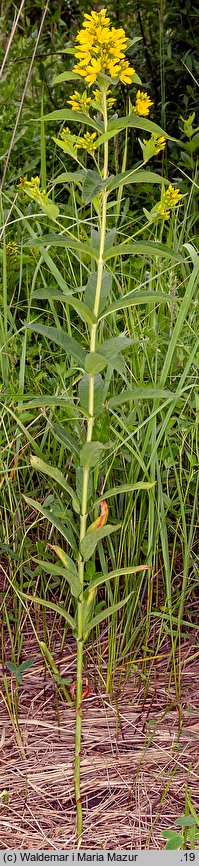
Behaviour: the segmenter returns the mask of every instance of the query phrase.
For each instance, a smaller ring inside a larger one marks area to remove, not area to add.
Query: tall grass
[[[175,699],[179,712],[179,734],[181,723],[181,644],[195,628],[192,606],[197,582],[198,398],[196,393],[198,344],[196,314],[198,258],[191,236],[196,221],[192,198],[195,186],[195,174],[187,196],[163,223],[148,212],[146,229],[141,207],[135,206],[129,182],[127,200],[124,174],[128,165],[127,131],[133,120],[130,112],[120,124],[113,117],[107,137],[106,81],[101,81],[103,109],[90,127],[99,133],[98,172],[87,153],[75,175],[71,149],[59,150],[61,139],[51,140],[48,123],[73,122],[77,131],[78,117],[70,109],[45,116],[44,90],[42,86],[36,166],[39,162],[43,190],[51,152],[51,196],[25,198],[29,186],[2,189],[2,296],[0,316],[1,340],[1,462],[2,566],[6,596],[1,600],[3,623],[2,658],[4,669],[4,696],[21,751],[24,747],[18,723],[18,682],[13,692],[5,668],[4,637],[8,635],[11,661],[17,671],[23,657],[24,624],[28,621],[60,697],[69,702],[73,699],[67,684],[61,680],[54,658],[56,628],[62,626],[62,649],[71,631],[77,642],[77,685],[75,697],[77,711],[75,789],[78,816],[77,835],[81,841],[80,750],[84,673],[83,642],[97,638],[99,682],[106,635],[106,660],[105,683],[107,694],[119,694],[141,657],[145,700],[147,696],[150,675],[147,662],[164,656],[169,686],[175,686]],[[161,175],[161,162],[150,179],[140,178],[139,195],[146,208],[153,207],[159,194],[154,192],[157,175]],[[113,170],[115,136],[121,135],[120,165],[108,197],[107,167]],[[104,500],[109,511],[108,524],[98,522]],[[148,118],[138,135],[142,136],[155,130]],[[81,119],[79,131],[82,136],[87,118]],[[135,257],[132,244],[140,243]],[[12,613],[7,602],[13,601]]]

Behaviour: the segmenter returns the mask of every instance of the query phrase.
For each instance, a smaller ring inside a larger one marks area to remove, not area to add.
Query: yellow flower
[[[56,219],[59,213],[59,208],[49,199],[49,195],[44,188],[42,191],[40,188],[40,178],[37,176],[31,178],[31,181],[28,181],[26,175],[24,178],[20,178],[19,187],[29,198],[37,202],[47,216],[51,219]]]
[[[174,187],[170,184],[167,190],[165,191],[164,196],[165,203],[167,207],[171,208],[175,207],[178,203],[179,199],[181,198],[181,194],[179,189],[174,189]]]
[[[82,95],[77,92],[79,91],[74,91],[74,92],[69,99],[68,101],[67,99],[67,104],[69,104],[73,111],[82,111],[85,113],[87,113],[90,107],[91,103],[91,98],[90,98],[86,96],[86,90]]]
[[[165,137],[163,136],[159,136],[159,137],[154,133],[152,133],[150,138],[147,140],[144,139],[142,143],[140,140],[140,144],[143,152],[143,157],[144,161],[147,161],[157,154],[165,149],[166,141]]]
[[[170,216],[170,210],[166,211],[164,205],[160,202],[156,209],[156,210],[160,216],[164,219],[168,219]]]
[[[124,83],[131,84],[135,71],[125,59],[125,52],[127,48],[128,41],[124,31],[121,27],[117,29],[110,26],[110,19],[106,15],[106,9],[103,9],[98,13],[94,11],[89,15],[87,13],[84,17],[83,26],[76,38],[75,56],[78,62],[74,65],[74,71],[84,78],[87,83],[91,85],[95,82],[99,73],[103,73],[108,74],[112,79],[117,77]]]
[[[135,72],[134,68],[129,65],[128,61],[122,61],[120,65],[120,70],[119,77],[120,81],[124,84],[131,84],[134,76]]]
[[[97,135],[97,133],[95,132],[91,134],[89,132],[85,133],[83,137],[79,137],[75,142],[75,146],[77,149],[82,148],[92,155],[94,153],[95,147],[95,139]]]
[[[31,182],[27,180],[27,176],[23,177],[25,178],[21,177],[18,185],[20,189],[26,192],[29,191],[31,198],[35,198],[37,201],[40,195],[45,195],[46,191],[41,192],[40,187],[40,178],[37,176],[31,178]]]
[[[12,264],[13,260],[15,262],[18,258],[20,251],[19,245],[14,241],[11,241],[6,244],[6,252],[8,257],[11,261]]]
[[[152,132],[152,136],[151,136],[154,141],[155,149],[155,153],[157,154],[165,149],[166,144],[166,140],[164,136],[156,137]]]
[[[97,89],[92,91],[92,96],[97,107],[97,108],[101,109],[102,107],[102,96],[101,91]],[[112,108],[116,101],[116,99],[111,97],[110,99],[109,94],[112,92],[109,90],[107,90],[107,106],[108,108]]]
[[[135,113],[141,116],[146,116],[150,113],[149,112],[150,107],[154,104],[151,100],[147,93],[142,92],[139,90],[137,91],[135,104],[134,109]]]
[[[170,216],[170,212],[178,203],[182,195],[179,189],[175,189],[170,183],[167,190],[163,189],[161,199],[157,204],[153,210],[153,212],[165,219],[168,219]]]

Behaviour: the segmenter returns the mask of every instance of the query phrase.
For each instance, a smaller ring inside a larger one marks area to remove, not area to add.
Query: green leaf
[[[151,400],[157,399],[176,400],[176,393],[162,388],[151,388],[147,386],[145,387],[137,387],[130,389],[128,389],[115,397],[110,398],[108,405],[110,409],[116,408],[126,402],[133,401],[143,400],[153,399]],[[179,400],[179,393],[178,398]]]
[[[122,351],[127,348],[129,348],[132,344],[133,340],[128,337],[124,332],[116,337],[106,340],[103,343],[98,349],[98,353],[110,361],[115,357]]]
[[[80,509],[79,502],[75,493],[72,488],[67,482],[64,476],[60,470],[48,464],[36,456],[32,455],[30,457],[31,466],[35,469],[41,472],[57,482],[59,486],[60,486],[69,494],[70,498],[74,504],[76,513],[79,513]]]
[[[151,291],[141,292],[133,291],[125,295],[124,295],[106,308],[105,312],[99,316],[99,319],[102,319],[113,312],[119,310],[140,304],[154,304],[162,302],[165,303],[172,303],[177,301],[178,299],[176,296],[170,295],[163,292],[149,292]]]
[[[121,186],[128,184],[137,183],[157,183],[162,184],[163,178],[154,172],[149,170],[141,169],[135,169],[135,168],[130,171],[123,172],[115,177],[108,180],[107,184],[107,188],[108,192],[110,192]],[[164,183],[168,184],[170,182],[164,179]]]
[[[86,303],[74,298],[69,298],[68,302],[74,309],[85,323],[91,324],[96,324],[97,320],[94,314],[86,304]]]
[[[61,397],[56,395],[52,396],[45,396],[41,395],[36,398],[31,395],[20,395],[20,401],[24,403],[23,407],[23,411],[27,410],[31,408],[35,408],[43,406],[46,407],[51,407],[60,406],[68,409],[73,410],[75,418],[76,413],[82,413],[81,407],[79,407],[73,403],[72,399],[68,398],[67,400],[65,395]],[[21,406],[16,406],[15,412],[21,412]],[[33,448],[34,441],[31,436],[30,442]],[[48,420],[48,423],[51,423],[51,427],[53,423]]]
[[[91,557],[94,552],[97,545],[99,541],[108,536],[112,533],[119,530],[121,524],[114,525],[110,525],[106,524],[105,526],[97,528],[93,530],[88,529],[81,543],[81,553],[84,559],[84,561],[88,561]]]
[[[72,143],[71,141],[64,140],[60,138],[53,136],[53,140],[58,147],[63,150],[63,152],[71,157],[76,162],[80,165],[79,155],[78,157],[77,151],[75,147]]]
[[[67,81],[74,81],[78,79],[82,82],[82,77],[76,72],[70,71],[66,71],[62,73],[55,77],[52,82],[52,86],[57,85],[55,84],[61,83]]]
[[[74,238],[70,239],[72,238],[67,234],[63,235],[56,233],[58,234],[50,234],[35,238],[34,243],[32,241],[28,241],[24,246],[29,247],[43,247],[43,245],[59,247],[64,247],[64,249],[70,249],[85,256],[88,256],[98,262],[98,251],[96,247],[82,242]]]
[[[72,630],[75,630],[76,624],[74,620],[67,611],[58,604],[45,600],[37,596],[34,596],[27,594],[17,587],[18,596],[24,598],[40,605],[48,609],[52,610],[65,620],[70,626]]]
[[[59,530],[60,534],[62,535],[72,548],[77,556],[77,550],[76,543],[73,532],[70,526],[66,526],[64,523],[59,520],[52,510],[49,510],[33,499],[28,497],[24,495],[23,499],[24,498],[28,505],[30,505],[33,509],[37,511],[46,519]]]
[[[103,407],[104,383],[100,373],[96,373],[94,377],[94,415],[105,407]],[[86,372],[81,379],[79,383],[78,390],[81,407],[88,412],[89,410],[89,377]]]
[[[117,257],[120,255],[140,255],[158,257],[168,257],[178,262],[182,262],[182,256],[171,249],[165,244],[165,245],[159,243],[147,241],[135,241],[131,243],[125,242],[118,245],[109,248],[104,254],[104,260],[106,261],[111,258],[116,256]]]
[[[6,662],[6,666],[11,673],[13,673],[18,683],[21,683],[23,678],[23,673],[27,670],[35,663],[35,659],[34,658],[30,658],[19,665],[16,664],[11,662]]]
[[[65,579],[69,583],[72,595],[77,599],[81,591],[81,585],[79,580],[77,576],[72,572],[67,569],[49,561],[41,560],[34,558],[34,562],[36,562],[40,568],[44,570],[46,573],[61,577]],[[36,570],[38,574],[38,569],[36,569]]]
[[[196,821],[194,817],[191,815],[183,815],[181,816],[175,820],[175,826],[189,827],[190,826],[196,825]]]
[[[102,357],[102,355],[96,352],[91,352],[86,355],[85,362],[85,371],[88,373],[92,374],[92,375],[103,370],[108,363],[108,359]]]
[[[20,671],[22,671],[22,672],[27,670],[35,664],[36,660],[35,658],[30,658],[20,664]]]
[[[59,215],[59,207],[51,201],[46,197],[41,203],[40,205],[41,209],[46,215],[49,219],[54,220],[52,221],[56,220]]]
[[[42,324],[32,322],[26,324],[26,328],[40,334],[50,340],[51,340],[60,346],[68,355],[72,355],[79,364],[84,366],[84,362],[86,353],[84,348],[72,337],[66,334],[61,328],[49,327]]]
[[[57,424],[58,423],[51,422],[50,425],[53,432],[55,436],[60,442],[64,444],[67,449],[75,456],[79,456],[79,448],[80,448],[78,440],[75,439],[68,430],[67,428]]]
[[[32,293],[34,298],[52,300],[50,299],[57,300],[67,303],[68,305],[73,307],[83,321],[90,324],[95,324],[97,320],[94,315],[86,304],[73,296],[72,291],[70,294],[66,294],[58,290],[48,288],[50,289],[39,289]]]
[[[99,461],[103,451],[106,446],[98,441],[87,443],[81,448],[80,455],[80,465],[85,468],[89,468],[93,467],[93,468],[99,464]]]
[[[119,353],[130,346],[134,341],[130,339],[124,334],[121,334],[116,337],[105,341],[102,345],[98,347],[98,351],[95,353],[88,353],[85,359],[85,369],[87,372],[92,374],[98,371],[103,370],[105,366],[109,364],[109,363],[114,365],[115,359]]]
[[[154,133],[159,136],[163,136],[167,139],[173,141],[177,141],[167,134],[160,126],[153,122],[145,118],[143,118],[135,114],[131,114],[126,117],[116,118],[118,119],[112,119],[108,122],[108,126],[107,133],[102,133],[97,141],[98,146],[99,146],[116,135],[119,132],[126,128],[135,128],[140,129],[146,131],[150,133]]]
[[[138,41],[142,41],[142,37],[141,36],[137,36],[131,39],[127,39],[127,54],[129,49],[130,48],[135,45]]]
[[[65,183],[68,184],[72,182],[80,186],[82,185],[83,177],[84,179],[85,174],[84,170],[78,170],[74,172],[64,172],[58,176],[58,177],[53,180],[53,184],[61,184]]]
[[[163,386],[168,377],[172,361],[180,335],[182,328],[187,317],[189,308],[198,285],[199,263],[199,257],[192,246],[192,253],[190,248],[191,244],[185,246],[189,248],[190,254],[192,254],[194,266],[186,287],[186,290],[182,298],[178,314],[173,328],[171,337],[169,341],[167,352],[164,362],[160,380],[160,381]]]
[[[129,593],[127,597],[118,603],[114,605],[109,608],[107,608],[90,620],[89,624],[87,625],[85,637],[87,637],[87,636],[92,629],[101,622],[102,622],[110,616],[112,616],[116,611],[121,609],[128,601],[132,594],[133,593]]]
[[[58,109],[60,110],[55,110],[49,114],[45,115],[43,118],[44,121],[59,121],[60,124],[64,121],[71,121],[78,124],[78,126],[83,124],[93,127],[91,128],[101,133],[102,125],[95,119],[95,120],[88,115],[84,115],[83,113],[78,111],[74,111],[70,109]]]
[[[102,190],[106,183],[95,170],[88,170],[83,184],[82,197],[84,203],[87,204],[93,201],[93,200]]]
[[[167,843],[166,842],[165,850],[180,850],[183,844],[183,839],[181,835],[179,834],[173,834],[173,836],[169,839]]]
[[[32,294],[33,299],[48,300],[59,300],[57,301],[68,303],[68,297],[72,297],[71,296],[67,296],[64,292],[59,290],[60,289],[52,288],[42,288],[35,290]]]
[[[106,582],[117,577],[123,576],[132,575],[138,572],[142,572],[150,569],[150,566],[146,565],[141,565],[141,566],[121,568],[106,574],[102,574],[96,575],[96,577],[91,580],[89,586],[86,590],[84,595],[86,599],[89,592],[91,588],[96,588]]]
[[[119,495],[125,493],[129,493],[138,490],[148,490],[152,488],[157,482],[138,482],[135,484],[124,484],[117,487],[114,487],[107,491],[105,490],[102,496],[99,497],[95,502],[93,508],[99,503],[105,499],[107,499],[113,496]],[[124,572],[125,574],[125,569]]]
[[[107,300],[112,288],[112,274],[104,268],[103,270],[101,291],[100,298],[99,310],[99,314],[101,313],[106,305]],[[97,272],[95,272],[90,275],[85,291],[84,299],[86,303],[92,311],[94,308],[95,298],[97,279]]]
[[[40,250],[40,254],[58,285],[59,287],[65,294],[69,294],[70,290],[68,285],[66,283],[60,271],[51,257],[48,251],[44,248],[43,248],[41,244]],[[37,242],[37,236],[34,232],[35,242]],[[33,246],[33,242],[31,242],[32,247]]]

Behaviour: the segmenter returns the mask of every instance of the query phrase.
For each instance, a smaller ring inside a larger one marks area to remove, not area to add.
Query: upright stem
[[[76,695],[76,722],[75,745],[75,764],[74,769],[75,791],[77,818],[77,837],[78,849],[81,845],[82,833],[82,809],[80,785],[80,765],[82,722],[82,688],[83,666],[83,603],[84,581],[84,561],[79,551],[78,572],[81,585],[81,592],[79,597],[78,608],[77,637],[77,672]],[[102,192],[101,219],[101,226],[99,254],[97,265],[97,279],[94,306],[93,311],[96,318],[98,317],[104,264],[103,260],[106,230],[107,191],[105,187]],[[84,468],[83,473],[82,494],[80,524],[80,547],[86,532],[87,522],[88,485],[89,481],[89,469]],[[87,424],[87,435],[86,442],[90,443],[92,440],[94,421],[94,375],[89,374],[89,418]],[[97,328],[97,323],[91,326],[90,337],[90,353],[96,352]],[[104,142],[104,158],[103,179],[106,180],[108,173],[108,142]],[[106,90],[105,88],[102,94],[103,106],[104,131],[107,132],[107,113]]]

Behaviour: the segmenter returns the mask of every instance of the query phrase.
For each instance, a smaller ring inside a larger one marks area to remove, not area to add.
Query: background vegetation
[[[112,498],[110,508],[111,520],[122,523],[121,531],[98,546],[99,567],[105,571],[146,564],[152,569],[136,574],[128,606],[115,613],[106,629],[106,690],[121,689],[136,667],[136,658],[143,657],[142,672],[147,695],[150,671],[144,660],[166,652],[166,666],[175,688],[177,706],[181,707],[180,678],[180,651],[184,640],[195,641],[198,582],[197,524],[198,520],[198,438],[199,400],[197,392],[198,367],[197,292],[194,270],[198,245],[197,202],[198,189],[197,152],[199,137],[197,122],[197,72],[196,49],[199,33],[198,9],[192,3],[140,2],[122,1],[107,6],[113,21],[125,28],[129,36],[142,37],[132,50],[132,61],[155,105],[150,116],[177,140],[169,142],[166,155],[159,154],[154,167],[179,186],[185,198],[163,227],[160,240],[176,252],[185,248],[182,266],[163,260],[121,258],[116,270],[119,291],[150,287],[173,296],[173,303],[132,306],[111,314],[104,339],[124,331],[135,342],[125,355],[124,365],[113,374],[107,405],[95,436],[113,440],[112,454],[102,462],[98,486],[100,494],[105,478],[109,487],[141,480],[156,482],[155,487]],[[18,187],[20,176],[41,176],[41,188],[54,189],[54,200],[60,200],[62,216],[73,225],[77,218],[79,237],[84,240],[88,216],[77,188],[56,186],[56,179],[67,167],[52,137],[57,134],[57,124],[43,124],[42,115],[65,106],[72,89],[69,84],[53,86],[53,78],[70,66],[70,58],[61,52],[75,35],[84,14],[93,5],[52,1],[47,4],[23,2],[15,30],[17,11],[15,2],[1,3],[0,59],[2,64],[0,106],[2,130],[0,148],[2,182],[1,201],[1,252],[0,319],[1,359],[1,570],[2,654],[5,693],[10,714],[17,719],[17,687],[11,699],[8,669],[16,676],[24,657],[27,616],[39,643],[43,641],[50,654],[46,658],[59,689],[64,687],[53,664],[54,637],[60,617],[57,612],[49,625],[47,612],[51,603],[66,605],[70,598],[65,581],[56,569],[50,545],[60,542],[59,528],[43,519],[25,503],[24,494],[37,499],[55,515],[58,521],[73,522],[53,477],[45,478],[30,466],[30,452],[63,471],[73,488],[78,446],[75,413],[64,395],[71,397],[78,380],[75,365],[61,348],[39,333],[28,332],[24,323],[41,317],[49,327],[62,327],[82,341],[82,323],[75,312],[55,298],[58,285],[78,286],[81,273],[86,274],[87,261],[65,249],[52,247],[45,257],[36,246],[36,238],[49,230],[48,217],[41,217],[37,204],[24,198]],[[142,227],[145,220],[143,207],[150,211],[158,198],[154,187],[142,186],[124,191],[121,209],[121,240]],[[133,578],[128,575],[99,591],[96,612],[117,604],[131,592]],[[112,170],[121,171],[124,145],[116,137],[112,151]],[[128,166],[141,157],[138,142],[130,132],[128,139]],[[127,87],[119,87],[119,113],[125,113],[128,103]],[[102,635],[98,625],[96,631],[99,684],[102,654]],[[52,566],[50,578],[34,561],[48,559]],[[48,604],[31,604],[22,599],[21,591]],[[152,224],[147,238],[158,240],[157,227]],[[61,630],[61,649],[68,638],[68,625]],[[133,390],[129,402],[121,401],[124,388]],[[120,411],[115,409],[117,393],[121,393]],[[88,566],[88,578],[93,575],[91,560]],[[69,156],[67,170],[73,169]]]

